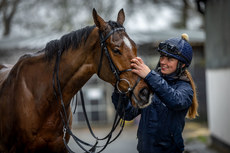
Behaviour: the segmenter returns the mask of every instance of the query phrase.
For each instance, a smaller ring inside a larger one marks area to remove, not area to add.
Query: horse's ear
[[[94,9],[96,8],[93,8],[93,12],[92,12],[95,25],[101,30],[104,31],[106,27],[106,22],[98,15],[96,10]]]
[[[117,22],[122,25],[123,25],[123,24],[125,20],[125,14],[123,8],[119,11],[117,19]]]

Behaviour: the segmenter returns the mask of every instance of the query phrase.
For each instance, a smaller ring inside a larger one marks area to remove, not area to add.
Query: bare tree
[[[6,2],[6,0],[1,0],[0,5],[0,12],[4,6]]]
[[[186,24],[188,17],[188,10],[190,6],[189,5],[188,1],[187,0],[183,0],[183,4],[184,4],[182,12],[182,19],[181,24],[183,25],[180,25],[184,28],[188,27],[187,26]]]
[[[0,13],[2,13],[2,20],[4,27],[3,35],[6,36],[10,34],[11,28],[11,23],[14,16],[16,12],[18,4],[19,4],[20,0],[1,0],[0,5]]]

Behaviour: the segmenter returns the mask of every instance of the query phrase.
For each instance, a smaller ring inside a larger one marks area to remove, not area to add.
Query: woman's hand
[[[143,60],[139,57],[136,57],[131,60],[131,64],[132,72],[136,73],[138,75],[142,78],[145,78],[150,71],[151,71],[149,67],[148,66],[144,64]]]

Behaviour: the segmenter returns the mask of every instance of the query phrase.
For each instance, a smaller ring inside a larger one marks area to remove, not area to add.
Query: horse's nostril
[[[144,88],[140,90],[139,94],[139,98],[143,101],[148,101],[150,92],[149,91],[147,88]]]

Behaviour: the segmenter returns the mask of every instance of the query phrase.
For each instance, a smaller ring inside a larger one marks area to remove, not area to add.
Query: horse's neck
[[[33,55],[21,58],[15,66],[12,75],[17,76],[15,79],[16,82],[25,82],[24,86],[33,94],[34,99],[38,100],[39,99],[38,103],[43,103],[47,101],[51,101],[55,100],[56,101],[54,93],[53,84],[53,75],[56,58],[54,58],[49,62],[45,60],[45,53],[39,53]],[[61,58],[59,71],[58,75],[61,87],[64,102],[68,105],[68,103],[74,95],[90,78],[94,73],[93,64],[85,64],[84,61],[86,57],[82,56],[82,50],[76,51],[72,51],[70,50],[63,54]],[[57,86],[55,82],[55,86],[57,90]],[[76,55],[71,55],[72,52]],[[74,59],[73,57],[78,57]],[[24,88],[23,86],[19,88]]]
[[[85,63],[86,59],[84,57],[80,56],[76,59],[75,59],[76,61],[74,67],[69,66],[71,65],[65,64],[64,64],[66,68],[63,67],[63,70],[60,66],[60,78],[63,77],[63,84],[62,82],[63,88],[62,92],[63,94],[63,99],[64,97],[67,101],[74,96],[74,94],[84,86],[84,85],[91,77],[95,72],[93,64]],[[69,72],[65,71],[68,70],[69,70]],[[65,74],[68,73],[68,75]]]
[[[86,43],[76,50],[69,49],[68,51],[64,51],[60,59],[60,66],[58,71],[58,77],[60,82],[62,95],[63,95],[63,99],[67,106],[71,99],[91,77],[96,71],[95,59],[99,58],[98,50],[93,50],[95,44],[99,45],[98,36],[97,31],[92,33],[92,35],[88,39]],[[56,100],[55,98],[53,86],[53,79],[55,80],[55,86],[57,90],[57,80],[53,78],[55,64],[56,60],[55,56],[50,62],[45,61],[45,52],[39,52],[34,54],[21,57],[19,61],[16,64],[14,70],[15,75],[21,76],[15,81],[20,82],[24,81],[27,89],[31,91],[35,99],[39,99],[38,103],[39,102],[51,101]]]
[[[62,89],[63,99],[66,101],[70,101],[70,100],[84,85],[92,76],[96,71],[95,64],[94,64],[95,52],[88,48],[89,46],[90,45],[81,47],[77,50],[71,50],[71,49],[67,51],[62,55],[60,63],[59,76],[61,84]]]
[[[88,45],[82,45],[79,49],[74,51],[72,50],[68,50],[66,55],[62,56],[62,61],[61,59],[62,66],[60,66],[60,71],[62,71],[61,75],[65,77],[64,79],[65,85],[63,89],[63,97],[66,97],[67,100],[73,97],[76,92],[81,89],[82,86],[90,79],[92,75],[96,73],[99,60],[98,61],[96,60],[100,58],[100,45],[98,31],[99,30],[95,28],[88,38],[86,42],[84,43]],[[67,71],[65,70],[68,70],[69,75],[66,75]],[[97,47],[94,46],[99,46]]]

